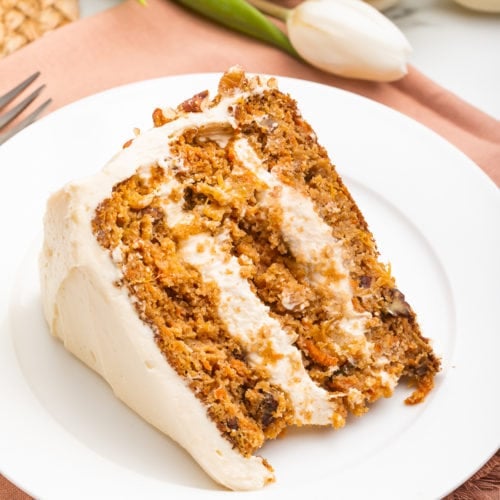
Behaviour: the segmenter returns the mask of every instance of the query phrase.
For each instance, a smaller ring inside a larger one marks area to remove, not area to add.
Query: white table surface
[[[410,63],[441,85],[495,118],[500,119],[500,14],[483,14],[464,8],[450,0],[400,0],[399,4],[386,12],[406,35],[413,48]],[[81,17],[89,16],[118,4],[123,0],[80,0]]]

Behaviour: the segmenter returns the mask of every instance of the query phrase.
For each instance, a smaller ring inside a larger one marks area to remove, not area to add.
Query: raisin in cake
[[[50,198],[45,219],[45,238],[41,261],[41,278],[44,309],[51,333],[62,340],[66,348],[104,377],[117,396],[143,417],[182,445],[215,480],[232,489],[254,489],[274,480],[273,467],[257,454],[264,442],[281,434],[287,427],[310,425],[342,428],[349,414],[362,415],[377,398],[390,396],[402,376],[414,386],[407,403],[420,402],[432,388],[439,362],[421,333],[412,309],[398,289],[388,267],[379,261],[376,245],[364,219],[308,123],[301,116],[292,98],[278,91],[275,80],[246,76],[240,68],[232,68],[221,78],[216,96],[212,99],[203,91],[175,108],[154,111],[154,128],[135,137],[96,176],[69,184]]]

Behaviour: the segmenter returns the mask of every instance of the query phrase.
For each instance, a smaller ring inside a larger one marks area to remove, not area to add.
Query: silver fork
[[[20,102],[0,116],[0,130],[16,118],[36,99],[45,87],[44,83]],[[0,134],[0,145],[5,142],[20,131],[35,121],[42,112],[53,100],[49,98],[33,111],[10,129]],[[32,75],[2,96],[0,96],[0,110],[15,100],[15,98],[36,80],[40,76],[40,72],[37,72]]]

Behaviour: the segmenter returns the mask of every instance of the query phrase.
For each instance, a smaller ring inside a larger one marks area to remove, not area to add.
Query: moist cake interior
[[[254,454],[266,440],[279,436],[288,426],[319,425],[342,427],[348,415],[362,415],[376,399],[390,396],[400,378],[405,376],[415,388],[406,401],[410,404],[421,402],[431,389],[440,364],[419,329],[414,312],[397,287],[388,267],[380,262],[375,242],[363,217],[312,130],[300,114],[294,101],[276,88],[274,81],[247,77],[240,69],[231,69],[220,81],[218,94],[212,101],[204,91],[173,110],[155,110],[155,127],[166,127],[187,114],[213,116],[169,135],[169,158],[137,169],[133,175],[115,185],[111,195],[99,204],[92,222],[92,231],[100,246],[106,249],[122,276],[114,285],[127,291],[141,320],[152,328],[157,346],[167,361],[200,400],[224,437],[245,457]]]

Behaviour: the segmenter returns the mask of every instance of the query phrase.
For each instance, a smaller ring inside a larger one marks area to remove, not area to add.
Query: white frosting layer
[[[332,302],[342,305],[342,318],[335,327],[345,332],[345,341],[349,346],[350,351],[358,356],[369,360],[374,346],[365,338],[366,323],[372,316],[368,313],[361,313],[355,310],[352,303],[353,295],[349,272],[344,260],[342,244],[333,237],[331,228],[325,223],[317,212],[311,199],[281,181],[275,173],[267,170],[247,140],[242,138],[235,141],[234,148],[236,155],[240,162],[240,168],[250,170],[267,188],[260,194],[259,205],[268,208],[277,207],[281,212],[283,219],[281,229],[283,237],[294,257],[304,264],[309,282],[314,285],[325,286],[330,290]],[[398,379],[384,370],[388,363],[388,359],[386,363],[379,362],[377,367],[371,370],[371,375],[379,380],[381,384],[392,391]],[[361,402],[361,393],[356,397]]]
[[[333,237],[331,228],[321,218],[316,211],[312,201],[296,190],[280,181],[275,173],[269,171],[264,167],[253,149],[245,139],[240,139],[235,142],[235,150],[243,166],[248,169],[267,185],[268,189],[264,191],[259,201],[264,207],[272,207],[276,206],[282,211],[283,221],[281,229],[283,237],[295,258],[304,263],[309,281],[313,284],[326,285],[331,289],[332,299],[342,303],[344,312],[340,327],[349,335],[357,336],[362,343],[365,339],[364,334],[366,320],[371,315],[358,313],[353,307],[352,302],[353,294],[349,279],[349,272],[344,262],[342,244]],[[327,272],[333,267],[337,279],[331,279],[332,273]]]
[[[293,344],[295,340],[282,329],[278,321],[269,315],[269,308],[263,304],[251,289],[247,280],[241,277],[240,266],[235,256],[228,256],[216,238],[202,233],[189,238],[181,248],[181,256],[199,270],[204,280],[215,282],[220,293],[219,315],[226,324],[230,333],[241,341],[244,346],[251,350],[250,361],[254,364],[264,364],[270,373],[271,381],[279,385],[289,393],[295,410],[295,423],[299,425],[310,424],[327,425],[332,423],[335,408],[327,392],[319,387],[311,380],[302,363],[301,354]]]

